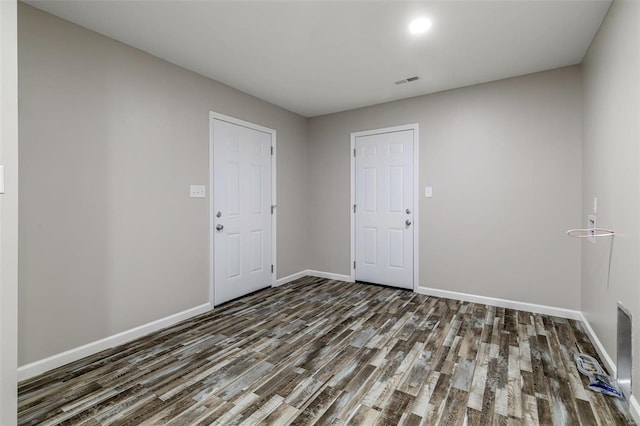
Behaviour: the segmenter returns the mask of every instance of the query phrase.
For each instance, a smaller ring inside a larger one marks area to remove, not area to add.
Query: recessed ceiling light
[[[409,31],[413,34],[418,34],[423,33],[427,31],[431,28],[432,24],[431,20],[427,18],[423,17],[422,18],[418,18],[412,21],[409,26]]]

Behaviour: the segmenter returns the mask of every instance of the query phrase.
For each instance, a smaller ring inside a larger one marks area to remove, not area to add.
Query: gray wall
[[[349,190],[350,132],[414,123],[420,124],[419,194],[425,186],[433,186],[433,199],[419,198],[419,220],[420,286],[572,309],[578,309],[580,301],[580,244],[563,233],[581,222],[581,70],[575,66],[476,86],[310,119],[309,174],[310,269],[349,275],[350,241]]]
[[[599,32],[593,42],[584,61],[584,109],[583,210],[582,224],[586,224],[586,215],[592,213],[592,201],[594,196],[598,197],[597,226],[613,229],[616,233],[611,260],[610,277],[608,281],[611,238],[598,239],[595,245],[582,242],[582,310],[609,354],[616,360],[616,304],[619,299],[634,315],[634,356],[636,364],[640,359],[640,275],[639,268],[640,190],[640,3],[633,1],[614,1]],[[640,367],[634,367],[634,394],[640,393]]]
[[[278,277],[305,270],[307,157],[307,119],[20,3],[19,8],[19,106],[21,179],[20,218],[19,362],[20,366],[208,302],[209,283],[208,260],[208,199],[189,199],[188,185],[208,183],[209,110],[211,110],[276,129],[278,148]]]

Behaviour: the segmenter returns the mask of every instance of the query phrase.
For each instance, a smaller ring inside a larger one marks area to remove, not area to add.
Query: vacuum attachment
[[[613,378],[607,375],[595,358],[583,353],[575,353],[574,357],[578,370],[592,381],[588,386],[592,390],[603,394],[620,398],[624,398],[621,392],[617,387]]]

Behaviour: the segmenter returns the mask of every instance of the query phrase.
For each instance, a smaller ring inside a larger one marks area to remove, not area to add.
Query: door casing
[[[414,168],[413,197],[414,204],[413,231],[413,291],[415,291],[419,285],[419,209],[419,189],[418,185],[419,181],[419,170],[418,166],[419,152],[419,126],[416,122],[415,124],[410,124],[351,133],[351,139],[349,155],[350,157],[350,214],[351,242],[350,277],[351,281],[355,281],[355,270],[354,266],[356,257],[356,234],[354,205],[356,201],[356,196],[355,155],[354,157],[356,139],[357,137],[374,135],[409,130],[413,130],[413,137],[414,153],[413,164]]]
[[[214,210],[214,142],[213,123],[215,119],[271,134],[271,144],[273,151],[271,158],[271,203],[272,207],[271,224],[271,263],[274,267],[271,276],[271,283],[272,288],[276,284],[277,270],[277,231],[276,227],[277,223],[276,172],[277,157],[276,130],[238,119],[215,112],[210,111],[209,124],[209,282],[210,286],[209,297],[210,306],[214,308],[215,294],[215,256],[214,229],[215,225]]]

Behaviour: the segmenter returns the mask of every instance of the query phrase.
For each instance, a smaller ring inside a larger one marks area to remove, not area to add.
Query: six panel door
[[[355,276],[356,280],[404,288],[413,289],[414,262],[413,251],[413,210],[414,162],[413,153],[414,130],[403,130],[399,131],[363,136],[356,136],[355,141],[356,156],[355,161],[355,259],[356,263]]]
[[[214,118],[213,123],[214,158],[213,193],[214,275],[214,304],[217,305],[271,285],[272,234],[271,223],[271,134]]]

